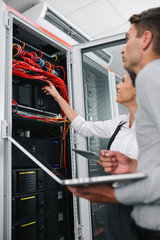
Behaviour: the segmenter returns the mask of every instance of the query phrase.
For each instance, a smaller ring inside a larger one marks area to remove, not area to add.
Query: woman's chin
[[[123,104],[123,101],[119,100],[121,99],[116,99],[116,102],[120,104]]]

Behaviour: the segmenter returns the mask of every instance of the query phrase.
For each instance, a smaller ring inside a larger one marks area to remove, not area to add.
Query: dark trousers
[[[160,240],[160,231],[157,231],[145,229],[140,227],[136,225],[135,226],[135,227],[139,240]]]
[[[106,204],[105,207],[104,223],[105,235],[105,240],[138,240],[134,225],[133,221],[130,214],[131,214],[132,208],[131,206],[126,206],[119,204],[114,204],[110,203],[112,204]]]

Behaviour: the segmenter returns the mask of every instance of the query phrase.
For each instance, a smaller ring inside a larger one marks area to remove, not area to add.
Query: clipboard
[[[79,154],[84,157],[90,160],[96,161],[96,162],[100,161],[100,154],[96,152],[92,151],[88,151],[76,149],[71,149],[78,154]]]

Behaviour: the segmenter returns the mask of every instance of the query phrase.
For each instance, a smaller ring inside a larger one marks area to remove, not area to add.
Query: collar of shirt
[[[121,127],[123,128],[127,128],[128,129],[129,128],[130,120],[130,113],[126,115],[123,115],[122,117],[122,121],[127,122]],[[133,123],[131,128],[130,129],[131,131],[135,131],[135,120],[134,123]]]

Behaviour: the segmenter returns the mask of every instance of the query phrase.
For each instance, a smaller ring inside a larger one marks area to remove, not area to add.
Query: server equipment
[[[67,77],[66,73],[67,69],[66,62],[67,51],[52,41],[48,36],[19,18],[13,16],[11,25],[12,31],[12,122],[12,137],[33,155],[43,163],[50,167],[55,174],[61,179],[71,177],[71,168],[69,154],[69,132],[67,136],[69,126],[69,122],[54,99],[43,92],[42,88],[50,83],[54,85],[68,103],[67,84]],[[73,209],[72,196],[68,194],[67,189],[63,189],[60,185],[42,170],[29,158],[20,150],[16,146],[12,145],[12,219],[12,240],[32,239],[37,240],[64,239],[68,240],[74,238],[73,223]]]

